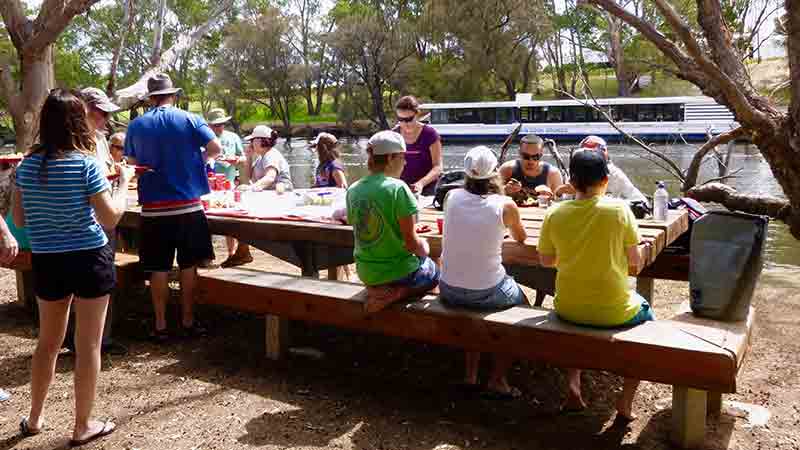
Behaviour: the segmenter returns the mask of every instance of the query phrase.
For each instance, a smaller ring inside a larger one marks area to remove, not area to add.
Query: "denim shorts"
[[[506,275],[502,281],[492,288],[478,290],[466,289],[447,285],[444,282],[440,283],[441,301],[448,306],[459,307],[476,310],[486,311],[506,309],[515,306],[527,304],[526,298],[522,290],[516,282],[513,277]]]
[[[420,265],[418,269],[407,276],[389,283],[390,285],[407,287],[414,290],[423,289],[432,289],[439,284],[440,274],[440,270],[433,260],[428,257],[419,257]]]

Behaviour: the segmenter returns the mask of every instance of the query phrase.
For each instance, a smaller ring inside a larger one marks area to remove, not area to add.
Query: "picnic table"
[[[300,268],[302,276],[319,277],[319,271],[353,263],[354,236],[351,225],[338,224],[328,220],[320,221],[313,218],[291,217],[266,219],[223,211],[207,212],[211,234],[231,236]],[[502,251],[504,266],[521,284],[551,295],[555,287],[555,270],[540,266],[537,249],[539,234],[547,210],[537,207],[519,209],[529,238],[523,243],[519,243],[510,238],[506,238]],[[641,267],[631,271],[630,276],[638,276],[644,268],[654,263],[663,250],[688,230],[688,214],[684,211],[669,211],[668,221],[638,220],[644,251],[644,262]],[[428,206],[420,211],[419,222],[428,226],[431,230],[420,235],[430,243],[431,257],[438,258],[442,250],[442,236],[438,231],[436,222],[444,213]],[[140,208],[134,205],[126,213],[120,223],[119,228],[138,229]],[[651,275],[638,278],[637,291],[652,301],[653,284]]]

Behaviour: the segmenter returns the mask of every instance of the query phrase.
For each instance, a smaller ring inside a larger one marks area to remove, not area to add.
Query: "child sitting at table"
[[[348,185],[345,173],[344,168],[339,160],[340,155],[337,138],[333,134],[323,132],[310,142],[309,146],[316,150],[319,162],[316,172],[315,177],[314,187],[337,187],[346,189]]]
[[[440,273],[435,263],[428,257],[429,249],[427,242],[418,237],[415,228],[415,215],[418,211],[416,200],[408,187],[399,177],[405,165],[405,141],[401,135],[392,131],[380,131],[370,138],[367,149],[369,174],[357,182],[348,190],[346,199],[348,222],[353,225],[355,240],[354,256],[359,277],[367,287],[368,299],[364,309],[370,313],[379,311],[401,299],[423,294],[438,285]]]
[[[576,200],[563,202],[549,211],[543,222],[538,245],[540,261],[543,266],[557,268],[555,310],[560,318],[571,323],[593,327],[608,328],[634,326],[655,318],[646,300],[628,288],[629,267],[638,267],[642,258],[638,245],[640,241],[636,220],[628,206],[623,201],[604,197],[608,183],[608,166],[602,156],[595,152],[579,151],[572,156],[570,163],[570,184],[576,189]],[[581,395],[580,370],[568,369],[568,397],[562,409],[567,412],[583,410],[586,406]],[[625,378],[622,396],[616,402],[618,417],[633,421],[632,404],[639,380]]]
[[[278,133],[266,125],[259,125],[254,128],[253,133],[244,139],[250,143],[245,151],[248,161],[252,160],[249,173],[249,184],[243,183],[238,186],[238,190],[253,191],[274,190],[279,194],[293,189],[289,164],[280,152],[275,148],[278,138]],[[249,244],[238,242],[234,239],[228,238],[229,257],[220,264],[221,268],[229,268],[247,264],[254,261]]]

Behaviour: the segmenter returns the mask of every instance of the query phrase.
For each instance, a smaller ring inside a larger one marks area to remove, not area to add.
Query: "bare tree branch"
[[[113,96],[115,91],[117,75],[117,70],[126,39],[127,35],[131,33],[135,19],[135,0],[124,0],[123,27],[120,31],[119,41],[112,56],[112,60],[109,72],[110,74],[106,89],[106,95]]]
[[[0,10],[6,30],[10,37],[15,48],[20,49],[23,47],[24,43],[27,38],[30,31],[26,25],[30,21],[26,18],[24,6],[20,0],[3,0],[0,4]]]
[[[233,7],[235,0],[222,0],[216,10],[211,13],[208,20],[204,23],[196,27],[188,33],[179,36],[176,42],[166,51],[162,54],[158,64],[149,68],[139,79],[137,82],[130,86],[116,92],[116,97],[117,103],[124,108],[128,108],[139,100],[147,91],[147,80],[153,75],[164,71],[172,64],[180,58],[211,30],[224,15],[224,13]]]
[[[38,17],[34,26],[34,33],[31,38],[25,41],[23,47],[17,49],[23,51],[20,53],[35,54],[41,51],[46,47],[54,43],[55,41],[75,16],[82,14],[89,10],[98,0],[72,0],[61,8],[56,5],[59,4],[64,5],[64,0],[51,0],[41,6],[40,13],[40,17]],[[53,12],[61,10],[59,14]]]
[[[682,191],[687,192],[697,184],[697,179],[702,161],[708,153],[720,145],[725,144],[736,139],[746,137],[749,133],[744,128],[740,127],[727,132],[719,134],[711,138],[697,150],[686,172],[683,182]]]
[[[617,4],[615,0],[578,0],[577,5],[579,6],[589,4],[594,5],[620,18],[640,32],[680,68],[685,72],[689,72],[694,68],[695,64],[675,43],[671,41],[651,24],[629,12]]]
[[[718,183],[734,178],[738,178],[738,174],[744,169],[740,168],[728,174],[724,175],[707,180],[702,183],[701,186],[714,183]]]
[[[744,212],[753,214],[764,215],[784,221],[790,221],[793,213],[792,207],[788,201],[774,197],[749,194],[740,194],[733,188],[727,185],[720,183],[709,183],[689,190],[686,195],[698,201],[707,202],[712,202],[720,204],[731,210]]]
[[[595,103],[591,103],[577,98],[566,91],[556,90],[562,94],[596,111],[616,130],[627,138],[631,140],[648,153],[666,163],[667,167],[662,167],[670,174],[682,182],[684,181],[684,176],[679,166],[673,161],[661,153],[655,150],[639,139],[620,128],[604,109],[600,107],[596,99],[592,98]]]

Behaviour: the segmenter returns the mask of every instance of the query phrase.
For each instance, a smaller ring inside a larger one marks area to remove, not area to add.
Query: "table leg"
[[[678,447],[686,449],[693,448],[700,448],[704,442],[707,408],[707,392],[691,388],[678,386],[673,386],[672,417],[672,432],[671,439]]]
[[[28,310],[33,311],[36,307],[36,300],[34,292],[33,271],[24,271],[16,270],[15,273],[18,298],[18,301],[24,305]]]
[[[271,315],[267,315],[265,319],[265,353],[267,358],[273,360],[280,360],[285,354],[289,344],[289,320],[277,316]]]
[[[652,307],[654,304],[654,279],[650,278],[645,278],[641,277],[637,278],[636,289],[637,293],[646,299]]]

